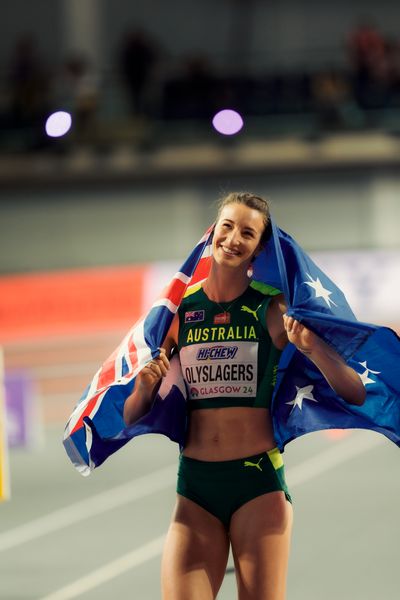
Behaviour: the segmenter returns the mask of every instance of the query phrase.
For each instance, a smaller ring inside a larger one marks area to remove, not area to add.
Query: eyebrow
[[[247,225],[243,227],[245,228],[244,229],[248,230],[254,233],[258,233],[257,232],[255,229],[248,225]],[[222,222],[227,221],[230,223],[235,224],[233,223],[235,222],[228,218],[224,218]]]

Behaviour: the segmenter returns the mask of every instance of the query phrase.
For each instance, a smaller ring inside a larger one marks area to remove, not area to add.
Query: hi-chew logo
[[[200,322],[204,321],[205,317],[205,310],[198,310],[196,311],[189,311],[185,312],[185,323],[189,323]]]
[[[196,360],[216,360],[233,359],[236,355],[238,350],[238,346],[221,346],[204,347],[199,349],[196,356]]]

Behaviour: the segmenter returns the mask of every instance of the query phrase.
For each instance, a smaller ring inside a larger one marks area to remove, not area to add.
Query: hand
[[[320,339],[314,333],[292,317],[288,317],[287,315],[283,315],[284,326],[287,334],[288,340],[296,346],[298,350],[306,354],[310,354],[317,345]]]
[[[124,402],[123,417],[126,425],[130,426],[143,416],[148,413],[151,408],[152,403],[156,386],[165,375],[166,377],[170,364],[164,348],[160,348],[160,355],[156,358],[151,360],[139,373],[136,378],[134,389]]]
[[[140,372],[137,377],[137,383],[142,393],[151,392],[156,384],[158,383],[161,378],[166,376],[170,367],[170,363],[166,355],[166,352],[164,348],[160,348],[160,355],[156,358],[151,360]]]

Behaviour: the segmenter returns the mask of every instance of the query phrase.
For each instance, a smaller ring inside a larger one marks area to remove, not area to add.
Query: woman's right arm
[[[126,425],[131,425],[147,413],[151,408],[154,397],[157,391],[162,378],[166,376],[170,365],[169,360],[172,350],[177,345],[179,320],[176,313],[169,331],[160,350],[160,355],[156,358],[151,360],[137,375],[134,388],[132,392],[125,401],[123,413],[123,417]]]

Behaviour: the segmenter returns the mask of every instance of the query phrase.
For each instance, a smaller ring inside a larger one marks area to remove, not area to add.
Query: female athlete
[[[287,317],[283,294],[265,295],[255,287],[248,273],[252,261],[263,248],[268,234],[269,210],[267,200],[249,193],[231,193],[223,199],[218,214],[212,244],[212,264],[208,278],[188,290],[175,316],[158,358],[151,361],[138,375],[133,392],[125,402],[124,421],[130,425],[147,412],[162,378],[167,374],[171,352],[178,352],[188,393],[188,421],[187,440],[180,458],[177,488],[177,500],[165,545],[162,562],[162,591],[164,600],[215,600],[224,577],[230,546],[234,558],[239,600],[284,600],[292,523],[292,505],[284,474],[283,460],[275,442],[269,409],[279,356],[286,344],[292,343],[316,365],[336,393],[349,403],[360,405],[365,401],[365,389],[359,376],[337,354],[312,332],[291,317]]]

